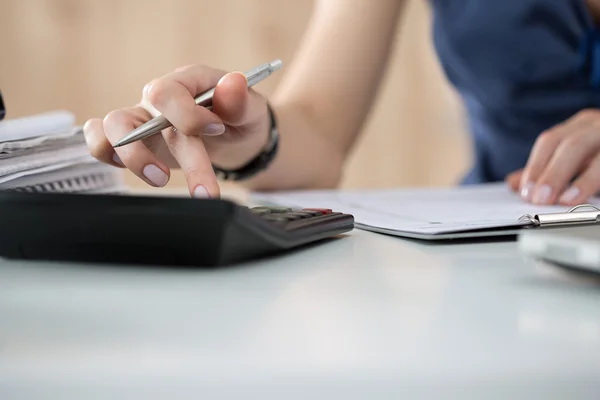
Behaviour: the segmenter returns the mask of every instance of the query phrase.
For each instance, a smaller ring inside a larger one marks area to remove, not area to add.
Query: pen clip
[[[600,216],[600,209],[594,205],[588,204],[583,204],[571,208],[567,212],[559,213],[536,214],[534,215],[527,214],[520,217],[519,221],[528,221],[532,223],[536,226],[541,226],[564,225],[571,224],[594,223],[599,222]],[[584,208],[591,209],[591,211],[577,211]]]

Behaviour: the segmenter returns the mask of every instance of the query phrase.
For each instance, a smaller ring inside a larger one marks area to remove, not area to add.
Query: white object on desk
[[[513,193],[504,183],[448,188],[429,188],[374,190],[319,190],[261,193],[252,194],[253,202],[301,207],[315,207],[328,208],[354,215],[357,227],[393,235],[429,239],[454,238],[514,234],[524,227],[529,227],[533,224],[528,220],[519,220],[523,216],[529,214],[564,213],[570,208],[561,206],[541,206],[525,203],[517,193]],[[594,201],[600,205],[600,198]]]
[[[74,145],[58,148],[52,151],[23,155],[16,158],[4,159],[0,159],[0,184],[27,175],[35,174],[39,172],[44,172],[78,164],[94,163],[98,161],[91,157],[85,144]]]
[[[73,113],[63,110],[59,110],[11,119],[5,119],[0,122],[0,142],[15,141],[39,137],[58,135],[71,130],[75,123],[75,117]]]
[[[543,231],[526,231],[520,234],[518,239],[519,249],[524,255],[541,260],[557,267],[573,268],[582,272],[597,273],[600,280],[600,226],[589,226],[587,227],[579,227],[568,229],[563,229]]]
[[[122,171],[114,167],[101,163],[90,155],[81,127],[74,126],[75,118],[71,112],[59,110],[0,122],[0,189],[33,192],[65,192],[92,193],[121,192],[125,187]]]
[[[341,239],[283,256],[218,270],[169,270],[52,263],[2,262],[0,270],[0,398],[13,400],[36,399],[181,399],[186,398],[307,399],[597,399],[600,392],[600,291],[597,287],[543,277],[516,252],[516,243],[440,246],[426,245],[363,231],[355,231]]]

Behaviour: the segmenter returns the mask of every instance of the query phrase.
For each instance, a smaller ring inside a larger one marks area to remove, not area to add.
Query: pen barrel
[[[172,127],[172,125],[163,115],[159,115],[133,131],[125,138],[123,140],[124,144],[130,143],[134,141],[143,139],[159,133],[163,130]]]
[[[212,101],[215,90],[214,88],[213,88],[195,98],[195,102],[198,106],[207,107],[212,106]]]

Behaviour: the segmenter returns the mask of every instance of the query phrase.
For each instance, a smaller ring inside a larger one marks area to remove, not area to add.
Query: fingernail
[[[571,187],[566,191],[563,194],[560,199],[561,204],[562,203],[569,203],[579,196],[580,192],[579,188],[575,187]]]
[[[196,187],[193,193],[193,196],[196,198],[209,198],[210,196],[207,190],[203,185],[200,185]]]
[[[203,131],[204,135],[209,136],[215,136],[223,134],[225,132],[225,128],[224,124],[216,123],[211,123],[206,126]]]
[[[242,76],[246,81],[247,83],[247,78],[245,74],[243,72],[239,71],[235,71],[228,73],[220,78],[217,84],[218,85],[227,77],[236,74]]]
[[[243,77],[246,81],[247,83],[247,77],[243,72],[239,71],[235,71],[231,73],[233,74],[237,74]]]
[[[521,196],[525,199],[529,201],[532,195],[534,185],[532,182],[528,182],[522,189],[521,192]]]
[[[166,185],[168,178],[167,174],[155,165],[151,164],[145,166],[143,170],[143,175],[151,182],[155,185],[159,187]]]
[[[119,164],[119,165],[124,167],[125,166],[120,158],[117,153],[114,153],[112,159],[115,163]]]
[[[552,190],[550,186],[546,184],[543,185],[537,189],[533,196],[533,202],[539,204],[546,204],[549,200],[552,193]]]

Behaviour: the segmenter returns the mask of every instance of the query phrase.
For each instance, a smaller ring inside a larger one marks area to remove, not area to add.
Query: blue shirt
[[[433,7],[434,26],[433,35],[435,48],[447,77],[461,95],[467,111],[469,127],[473,137],[474,167],[463,181],[467,184],[489,182],[503,180],[507,174],[525,166],[532,147],[539,134],[586,108],[600,108],[600,35],[584,0],[430,0]]]

